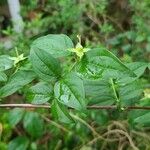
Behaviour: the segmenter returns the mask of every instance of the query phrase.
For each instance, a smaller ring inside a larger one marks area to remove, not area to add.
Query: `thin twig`
[[[98,136],[99,137],[100,136],[98,132],[97,134],[97,131],[90,125],[84,120],[76,115],[75,115],[71,113],[70,112],[70,116],[76,120],[80,121],[80,122],[86,126],[92,131],[93,135],[94,136]]]
[[[48,118],[42,115],[41,116],[45,121],[50,123],[56,127],[66,132],[71,133],[73,133],[66,128],[60,124],[59,124],[56,122],[52,120],[51,120]]]
[[[50,109],[51,107],[50,105],[46,104],[41,105],[37,104],[0,104],[0,108],[13,108],[17,107],[22,108],[41,108]],[[110,110],[113,109],[118,109],[117,106],[114,105],[110,106],[105,106],[91,105],[92,106],[87,106],[87,109],[99,109],[97,110],[102,109]],[[128,106],[123,108],[126,110],[141,109],[146,110],[150,110],[150,106]],[[70,109],[72,109],[71,107]]]
[[[110,109],[117,109],[117,107],[113,105],[114,106],[103,106],[93,105],[91,106],[87,106],[87,109],[105,109],[109,110]]]
[[[16,107],[23,108],[49,108],[50,109],[51,108],[50,105],[44,104],[46,105],[32,104],[0,104],[0,108],[12,108]]]

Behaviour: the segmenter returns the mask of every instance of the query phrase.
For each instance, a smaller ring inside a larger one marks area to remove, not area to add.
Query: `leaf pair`
[[[49,35],[42,38],[37,39],[32,45],[31,49],[30,58],[33,68],[37,75],[43,80],[49,83],[51,80],[55,81],[54,88],[54,99],[55,99],[52,106],[53,113],[56,118],[60,118],[60,120],[65,120],[63,121],[67,123],[70,119],[69,114],[66,107],[61,105],[63,104],[69,107],[79,110],[85,109],[85,94],[84,90],[83,81],[74,73],[70,73],[67,75],[63,75],[62,73],[62,69],[60,63],[56,57],[60,57],[69,55],[71,53],[66,49],[74,47],[73,46],[72,42],[67,36],[63,35]],[[68,121],[67,120],[67,119],[64,118],[68,118]]]

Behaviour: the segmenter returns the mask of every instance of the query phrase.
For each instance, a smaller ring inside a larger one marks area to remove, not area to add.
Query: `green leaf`
[[[70,107],[74,108],[78,110],[85,109],[85,104],[86,106],[85,99],[85,93],[84,89],[83,82],[76,74],[72,73],[66,76],[62,80],[57,82],[54,87],[54,93],[57,99],[62,103]]]
[[[0,90],[0,97],[2,98],[8,96],[12,94],[24,86],[29,83],[36,77],[33,71],[29,71],[21,70],[17,72],[11,76],[6,84],[6,85],[3,86]]]
[[[126,66],[113,54],[111,52],[104,48],[96,48],[87,52],[77,67],[77,71],[84,77],[88,78],[89,79],[97,79],[101,78],[106,75],[110,72],[110,71],[114,73],[114,71],[119,72],[121,72],[129,76],[136,77],[136,75]],[[119,75],[118,73],[116,74],[116,73],[113,75]],[[110,75],[109,73],[109,78],[110,78],[111,73]]]
[[[14,61],[10,59],[10,56],[6,55],[1,55],[0,58],[0,71],[2,71],[10,69],[13,65],[13,63]]]
[[[145,70],[148,66],[148,63],[142,62],[134,62],[132,63],[128,63],[126,66],[132,70],[133,72],[134,70],[134,72],[137,76],[138,77],[139,77],[143,74]]]
[[[23,120],[23,125],[26,131],[32,136],[36,138],[41,137],[43,135],[44,131],[44,123],[42,119],[39,115],[38,113],[34,112],[26,112]]]
[[[66,123],[72,123],[73,121],[72,117],[69,115],[69,110],[67,110],[67,108],[65,106],[55,99],[51,108],[53,116],[58,120],[61,122]]]
[[[54,57],[59,57],[66,56],[70,55],[70,52],[68,50],[69,48],[73,48],[74,47],[72,42],[70,38],[67,36],[63,34],[49,34],[49,35],[41,37],[35,40],[32,45],[31,48],[36,50],[37,48],[45,51],[49,53]]]
[[[142,110],[132,110],[130,111],[128,117],[129,115],[129,122],[133,125],[138,125],[141,129],[141,126],[149,127],[150,125],[150,114],[149,110],[144,109]],[[139,106],[145,107],[150,106],[150,98],[144,98],[142,99],[141,99],[138,105]]]
[[[23,136],[18,136],[18,137],[9,142],[8,146],[8,150],[27,150],[29,143],[29,139],[27,137]]]
[[[148,66],[148,63],[142,62],[134,62],[126,64],[127,67],[135,73],[137,77],[136,78],[134,77],[135,78],[127,76],[124,74],[122,75],[118,81],[118,82],[123,83],[129,83],[133,81],[138,79],[141,75],[143,75],[144,72]]]
[[[49,84],[44,82],[41,82],[39,83],[34,86],[33,86],[30,88],[32,93],[32,103],[35,104],[41,104],[46,103],[49,99],[50,101],[50,99],[53,95],[53,89],[52,85]]]
[[[7,75],[3,72],[0,71],[0,82],[6,82],[7,80]]]
[[[30,60],[32,64],[34,70],[41,79],[49,81],[53,78],[55,77],[56,78],[61,76],[61,69],[62,71],[60,64],[58,60],[53,57],[52,56],[51,54],[43,50],[38,48],[33,48],[35,49],[31,49],[30,56]]]
[[[86,96],[88,100],[89,105],[96,105],[94,104],[101,105],[111,105],[115,103],[116,103],[116,99],[114,94],[113,92],[112,85],[108,82],[110,81],[102,79],[100,80],[84,80],[84,83]],[[137,102],[138,102],[142,95],[142,92],[143,90],[140,82],[136,81],[133,82],[120,84],[121,83],[116,82],[115,86],[117,94],[117,97],[120,99],[121,103],[122,106],[126,106],[133,105]]]
[[[84,80],[84,83],[86,96],[88,100],[89,105],[95,105],[93,104],[104,105],[111,105],[115,103],[115,98],[113,93],[113,89],[111,88],[111,84],[106,80]]]
[[[20,108],[16,108],[12,110],[9,112],[9,117],[8,117],[10,125],[13,127],[14,127],[20,122],[23,117],[24,113],[24,109]]]
[[[124,106],[128,106],[133,105],[138,102],[142,95],[143,90],[142,87],[141,83],[137,80],[138,81],[134,81],[126,84],[119,84],[118,92],[120,100],[121,100],[121,104]]]
[[[150,126],[150,112],[149,112],[145,113],[145,114],[138,117],[134,119],[135,124],[136,123],[143,124],[149,124]]]

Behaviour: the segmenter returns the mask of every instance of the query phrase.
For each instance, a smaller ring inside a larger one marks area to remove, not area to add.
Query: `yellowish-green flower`
[[[16,51],[17,57],[10,57],[10,59],[14,61],[14,66],[15,66],[21,61],[26,59],[27,57],[22,56],[25,54],[23,54],[19,55],[17,49],[15,49]]]
[[[84,53],[90,50],[89,48],[83,48],[83,46],[81,44],[81,37],[79,36],[77,36],[79,40],[80,41],[76,44],[75,48],[68,49],[70,50],[68,51],[75,52],[77,56],[81,59],[83,57]]]
[[[16,57],[10,57],[11,60],[14,60],[14,66],[16,66],[16,64],[23,60],[27,58],[28,57],[24,57],[22,53],[21,55],[20,55]]]

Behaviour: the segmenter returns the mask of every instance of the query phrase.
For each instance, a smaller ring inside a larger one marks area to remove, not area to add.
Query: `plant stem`
[[[13,108],[17,107],[22,108],[41,108],[50,109],[51,107],[50,105],[46,104],[41,105],[37,104],[0,104],[0,108]],[[118,109],[117,106],[114,105],[110,106],[105,106],[91,105],[92,106],[87,106],[87,109],[97,109],[97,110],[101,109],[99,110],[103,109],[110,110],[114,109]],[[128,106],[123,108],[125,108],[125,110],[132,110],[137,109],[146,110],[150,110],[150,106]],[[74,108],[70,108],[68,109],[72,109]]]
[[[116,101],[116,103],[118,110],[119,110],[123,109],[121,107],[121,102],[118,95],[117,96],[117,91],[115,85],[115,84],[112,78],[111,77],[110,81],[113,91]]]

